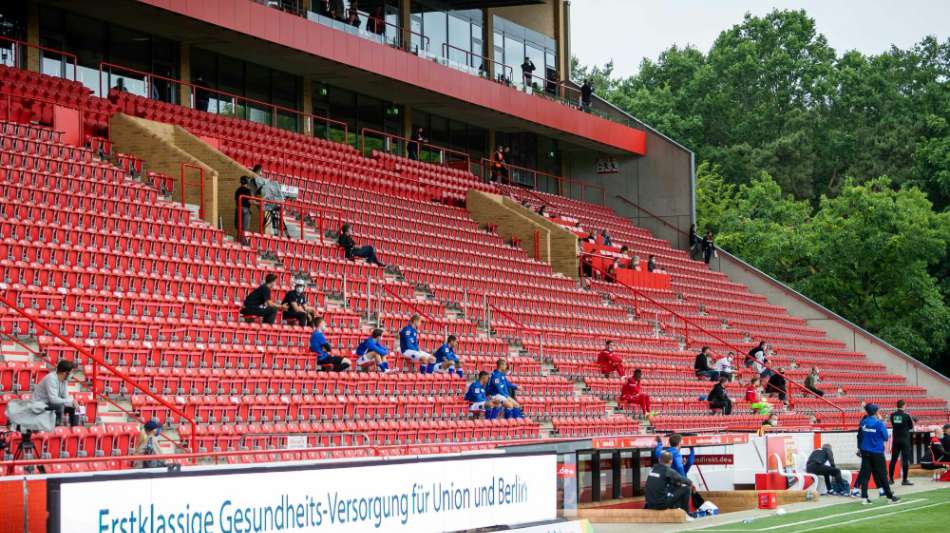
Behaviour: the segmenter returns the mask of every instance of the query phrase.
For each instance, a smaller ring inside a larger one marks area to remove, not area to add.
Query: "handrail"
[[[538,190],[538,176],[544,176],[553,180],[557,183],[558,191],[555,195],[570,199],[575,199],[564,194],[564,186],[568,185],[570,189],[575,184],[579,185],[581,190],[581,201],[587,202],[586,197],[586,191],[588,188],[601,191],[601,205],[606,205],[606,192],[605,187],[598,185],[537,170],[505,162],[499,162],[494,159],[493,154],[491,158],[482,157],[479,164],[483,180],[490,181],[492,168],[495,163],[499,163],[508,169],[508,177],[509,183],[513,183],[511,178],[512,170],[530,174],[533,178],[532,188]],[[488,173],[486,177],[485,173],[486,169]]]
[[[306,131],[305,124],[322,122],[328,126],[332,124],[342,129],[344,134],[344,143],[348,136],[348,127],[345,122],[267,102],[262,101],[228,92],[199,85],[182,80],[155,74],[107,62],[99,62],[99,94],[104,95],[102,82],[104,73],[112,80],[114,70],[143,76],[148,86],[147,95],[136,95],[152,100],[152,86],[153,80],[162,80],[189,88],[191,108],[197,109],[197,91],[224,96],[232,101],[234,106],[237,107],[237,101],[241,100],[246,103],[272,110],[270,126],[277,127],[277,120],[278,112],[295,115],[303,119],[304,131]],[[212,112],[205,109],[199,111]]]
[[[72,109],[76,109],[79,113],[79,119],[81,127],[85,128],[85,112],[82,99],[74,105],[42,97],[35,94],[30,96],[22,95],[17,95],[6,91],[5,87],[0,87],[0,96],[6,96],[8,113],[12,113],[12,104],[14,97],[23,101],[34,101]]]
[[[337,215],[340,220],[344,219],[342,210],[315,205],[305,202],[268,200],[261,197],[250,195],[240,195],[237,200],[235,208],[237,213],[238,232],[239,236],[244,237],[243,222],[243,213],[240,206],[244,200],[254,203],[259,204],[258,216],[259,224],[259,234],[264,232],[264,205],[276,205],[280,209],[285,207],[289,210],[301,212],[300,231],[300,239],[305,241],[306,227],[304,214],[311,217],[316,213],[321,213],[317,219],[320,243],[324,243],[324,236],[326,227],[324,223],[325,215],[331,213]]]
[[[531,81],[532,89],[532,94],[547,96],[557,99],[570,107],[580,108],[581,91],[574,88],[561,81],[547,78],[533,74],[528,74],[522,71],[522,76],[520,83],[525,86],[526,91],[528,85],[525,81],[526,76]],[[541,85],[537,91],[533,90],[534,80],[541,80]],[[555,94],[552,95],[548,90],[549,87],[555,87]],[[575,93],[569,96],[568,93]]]
[[[205,202],[204,168],[196,164],[181,162],[180,165],[180,180],[181,188],[180,193],[181,203],[184,207],[186,204],[186,199],[185,195],[186,183],[185,170],[186,168],[197,169],[199,173],[199,218],[204,219],[205,210],[204,206]]]
[[[645,294],[636,287],[611,276],[601,268],[594,266],[591,262],[590,267],[599,271],[606,278],[610,277],[616,283],[625,287],[636,295],[645,299],[683,321],[687,328],[687,344],[688,342],[688,329],[690,322],[694,328],[720,342],[738,354],[743,354],[744,361],[751,358],[745,351],[704,328],[687,317],[673,310],[662,303]],[[844,424],[845,410],[841,407],[822,396],[816,394],[802,385],[786,377],[786,382],[794,385],[808,394],[820,399],[829,405],[840,411],[842,418]],[[786,386],[786,393],[790,406],[792,405],[790,391]],[[766,364],[756,361],[756,363],[773,372],[775,371]],[[582,252],[581,256],[597,256],[597,254],[593,254]]]
[[[495,72],[495,76],[497,79],[497,65],[501,65],[503,72],[506,68],[509,74],[506,78],[510,80],[513,75],[513,68],[510,66],[486,56],[472,52],[446,42],[442,44],[442,54],[446,61],[450,61],[449,50],[456,50],[466,55],[466,65],[478,69],[480,73],[484,72],[485,77],[491,78],[490,72],[485,67],[485,62],[491,63]],[[471,58],[478,58],[482,60],[482,64],[478,66],[472,65]]]
[[[424,318],[428,321],[435,324],[445,324],[447,320],[440,320],[434,319],[419,307],[419,306],[404,298],[388,287],[383,283],[377,284],[387,293],[397,299],[399,302],[408,307]]]
[[[14,45],[11,49],[15,51],[15,46],[24,46],[42,51],[49,51],[60,55],[64,57],[68,57],[72,59],[73,70],[72,80],[76,82],[78,67],[78,59],[76,55],[62,50],[43,46],[4,36],[0,36],[0,41],[8,42]],[[18,53],[15,59],[15,64],[19,64],[18,58],[19,60]],[[18,66],[16,67],[25,70],[29,70]],[[42,62],[42,58],[40,58],[40,62]]]
[[[427,36],[410,28],[406,28],[387,21],[386,21],[384,17],[383,21],[386,27],[391,27],[396,28],[399,32],[399,40],[400,38],[399,48],[405,51],[411,52],[412,37],[419,37],[422,42],[422,50],[428,51],[432,40]],[[406,40],[406,35],[410,36],[408,40]]]
[[[97,383],[98,365],[110,371],[112,374],[154,400],[183,419],[188,421],[195,427],[195,421],[183,411],[163,399],[121,372],[114,366],[67,338],[42,323],[39,318],[20,308],[5,295],[0,296],[0,301],[16,313],[31,322],[38,328],[65,344],[93,362],[93,392],[97,394]],[[196,445],[197,441],[193,439],[192,444],[197,449]]]
[[[409,146],[413,144],[417,145],[417,158],[424,148],[428,148],[440,155],[439,166],[447,166],[447,159],[446,155],[451,154],[457,155],[466,162],[466,169],[470,165],[471,157],[468,153],[458,150],[448,148],[422,141],[418,141],[398,135],[364,127],[361,129],[360,138],[360,153],[365,156],[366,154],[366,138],[368,133],[378,137],[382,137],[385,146],[387,139],[395,139],[402,141],[404,150],[400,150],[400,156],[408,158]],[[383,151],[387,153],[392,153],[384,148]],[[431,163],[426,160],[421,162]]]

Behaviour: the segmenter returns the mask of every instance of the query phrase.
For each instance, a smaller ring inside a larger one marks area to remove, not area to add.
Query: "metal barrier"
[[[492,79],[492,71],[496,80],[499,75],[499,65],[503,74],[507,73],[506,79],[511,80],[513,76],[513,68],[510,66],[483,55],[475,53],[447,43],[442,43],[442,55],[446,62],[447,66],[455,68],[453,65],[458,63],[452,61],[451,52],[456,51],[461,53],[466,56],[465,65],[475,70],[473,74],[485,78]],[[487,64],[492,66],[491,72],[485,65]],[[475,59],[481,60],[476,67]]]
[[[312,205],[305,202],[268,200],[256,196],[242,195],[237,198],[236,204],[237,222],[237,229],[240,237],[244,239],[243,210],[241,206],[245,200],[258,205],[258,233],[264,234],[265,222],[265,205],[274,205],[278,214],[273,216],[283,216],[285,209],[291,213],[297,212],[300,216],[300,240],[306,240],[306,224],[307,218],[315,218],[320,243],[323,244],[325,231],[329,227],[325,224],[326,214],[333,214],[338,215],[337,219],[342,223],[345,218],[342,210]],[[281,220],[280,229],[283,235],[285,229]]]
[[[93,395],[109,403],[122,411],[128,416],[141,419],[133,413],[120,406],[99,390],[99,368],[103,368],[119,379],[174,413],[182,419],[189,421],[194,427],[195,421],[183,411],[166,401],[120,371],[116,367],[42,323],[39,318],[21,308],[5,294],[0,297],[0,302],[22,317],[30,321],[36,328],[53,337],[87,359],[92,362],[92,370],[91,387]],[[47,358],[46,362],[55,367],[55,363]],[[192,439],[192,446],[196,446],[196,441]]]
[[[103,83],[105,74],[106,85],[111,86],[110,90],[122,90],[111,84],[113,79],[125,79],[113,73],[118,71],[126,77],[130,74],[141,78],[145,88],[145,93],[138,96],[180,105],[179,99],[174,97],[174,92],[165,100],[161,98],[160,90],[156,86],[156,80],[187,88],[190,108],[217,114],[232,115],[238,118],[260,123],[252,119],[249,112],[254,109],[266,110],[269,115],[268,125],[281,128],[278,118],[282,116],[294,116],[295,128],[286,128],[297,132],[316,131],[316,125],[322,124],[326,127],[327,139],[332,140],[330,136],[331,126],[343,130],[343,143],[348,137],[348,127],[345,122],[254,99],[169,77],[159,75],[107,62],[100,62],[99,67],[99,94],[105,95]],[[218,101],[212,102],[212,98],[227,102],[222,106]],[[221,112],[229,106],[230,112]],[[245,110],[242,117],[240,111],[243,106]]]
[[[367,137],[381,139],[380,151],[390,154],[394,154],[393,148],[395,144],[397,151],[396,155],[407,158],[435,164],[442,166],[456,166],[464,163],[465,168],[469,168],[471,160],[468,153],[432,144],[425,141],[419,141],[401,136],[396,134],[388,133],[370,128],[362,128],[360,135],[360,153],[366,157],[368,148]],[[422,156],[427,152],[437,154],[436,161],[427,160]],[[455,156],[454,161],[458,161],[457,165],[451,165],[450,156]],[[416,157],[411,157],[414,149]]]
[[[78,66],[77,55],[53,48],[32,44],[25,41],[15,39],[4,36],[0,36],[0,43],[10,43],[11,54],[14,54],[12,67],[24,70],[29,70],[25,58],[21,58],[23,49],[35,49],[41,52],[50,52],[71,59],[72,67],[72,81],[76,81]],[[0,58],[0,64],[6,64],[5,58]],[[54,75],[52,76],[70,79],[66,76],[58,76]],[[40,60],[41,72],[42,70],[42,54]],[[70,63],[63,63],[67,65]],[[53,74],[43,73],[49,75]]]
[[[586,202],[592,202],[587,199],[590,191],[594,191],[594,197],[599,196],[599,205],[606,205],[606,192],[603,186],[563,177],[537,170],[483,157],[478,165],[476,174],[481,176],[484,181],[507,180],[509,184],[522,185],[538,191]],[[541,186],[544,180],[555,183],[556,192],[544,190]],[[506,169],[507,177],[497,174],[500,168]],[[581,196],[577,197],[573,194],[575,189],[579,189]]]

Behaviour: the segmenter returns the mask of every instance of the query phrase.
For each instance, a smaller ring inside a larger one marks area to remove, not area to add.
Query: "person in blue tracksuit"
[[[409,323],[399,332],[400,352],[404,357],[420,364],[420,373],[433,373],[435,366],[436,358],[427,352],[420,350],[418,343],[418,329],[421,324],[421,317],[417,314],[413,314],[410,319]]]
[[[389,350],[379,342],[384,332],[382,329],[377,328],[372,331],[371,336],[366,339],[357,346],[355,353],[358,357],[357,364],[361,369],[368,370],[377,369],[384,373],[389,370],[389,366],[386,360]]]
[[[485,419],[496,419],[501,409],[500,403],[492,399],[487,396],[486,388],[489,378],[488,372],[484,371],[480,371],[476,380],[471,383],[468,388],[464,397],[466,401],[470,402],[469,410],[476,415],[484,410]]]
[[[680,446],[682,439],[682,435],[675,433],[670,435],[669,440],[669,446],[664,447],[661,438],[657,437],[657,444],[654,450],[654,459],[658,462],[663,452],[669,452],[673,459],[670,467],[678,472],[682,477],[686,478],[689,471],[695,463],[695,448],[691,448],[689,456],[684,460],[680,450]],[[704,498],[693,487],[691,491],[691,500],[694,508],[699,509],[705,502]]]
[[[351,367],[351,362],[346,358],[339,356],[335,356],[331,354],[332,347],[328,341],[324,333],[326,326],[326,322],[323,317],[319,317],[314,320],[316,328],[311,335],[310,340],[310,351],[317,355],[317,361],[319,365],[332,365],[332,370],[337,372],[346,370]]]
[[[884,452],[886,443],[889,437],[888,431],[883,421],[879,415],[879,408],[876,404],[870,403],[865,406],[866,416],[862,418],[857,432],[858,454],[861,458],[861,466],[857,482],[860,487],[862,504],[871,504],[868,494],[869,479],[873,475],[875,484],[884,491],[884,494],[892,504],[900,499],[892,493],[888,480]]]
[[[449,335],[443,345],[438,348],[434,355],[436,363],[436,368],[440,371],[447,371],[450,373],[456,373],[460,377],[464,377],[464,373],[461,367],[461,363],[455,351],[457,343],[457,337],[454,335]]]
[[[522,418],[522,414],[520,406],[514,397],[517,386],[510,381],[507,375],[508,365],[507,360],[503,358],[499,358],[496,363],[496,370],[491,374],[487,389],[488,397],[500,403],[504,408],[505,418]]]

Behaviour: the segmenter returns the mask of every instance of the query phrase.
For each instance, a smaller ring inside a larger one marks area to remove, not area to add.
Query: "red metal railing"
[[[545,96],[556,99],[572,107],[579,108],[580,106],[581,92],[565,83],[557,80],[548,79],[544,77],[532,74],[527,74],[522,71],[520,80],[516,80],[527,90],[527,86],[531,86],[533,94]]]
[[[685,343],[689,345],[688,334],[688,328],[690,324],[696,330],[720,342],[745,360],[751,359],[747,352],[696,323],[690,319],[644,293],[634,286],[613,277],[603,269],[602,269],[589,262],[590,269],[599,271],[605,279],[609,279],[633,292],[636,298],[642,298],[683,321],[685,328]],[[808,389],[803,385],[786,378],[786,383],[795,386],[809,395],[820,399],[840,412],[842,423],[844,425],[846,412],[843,408]],[[786,385],[786,395],[790,406],[793,406],[791,389]],[[600,257],[614,259],[611,257],[583,252],[580,256]],[[774,369],[763,363],[755,362],[763,367],[774,373]],[[638,301],[635,299],[635,307],[639,307]],[[741,371],[737,367],[737,374]]]
[[[398,135],[369,128],[362,128],[360,135],[360,153],[367,156],[367,133],[372,138],[380,138],[383,143],[381,151],[392,154],[390,146],[394,144],[400,147],[398,155],[402,157],[409,157],[410,145],[416,145],[417,160],[432,163],[432,161],[426,161],[421,158],[424,151],[438,153],[438,160],[435,164],[443,166],[449,166],[449,156],[454,156],[457,161],[464,161],[465,168],[469,168],[472,159],[468,153],[436,145],[423,141],[418,141]],[[392,143],[393,139],[397,143]]]
[[[186,204],[186,178],[185,169],[189,168],[198,170],[199,174],[199,218],[204,219],[205,211],[204,207],[205,203],[205,183],[204,168],[198,165],[184,162],[180,162],[180,199],[183,206]]]
[[[508,163],[500,162],[507,171],[509,183],[526,185],[542,192],[549,192],[539,189],[540,178],[555,182],[557,189],[556,195],[576,199],[587,202],[588,190],[600,191],[600,205],[606,205],[606,192],[603,186],[563,177],[537,170]],[[491,180],[493,176],[495,160],[482,157],[478,166],[480,175],[485,182]],[[529,177],[530,182],[519,182],[514,179],[515,174]],[[579,187],[581,193],[578,199],[570,194],[575,186]]]
[[[320,243],[324,243],[325,230],[330,227],[325,223],[328,214],[336,215],[336,220],[340,222],[344,220],[344,214],[342,210],[315,205],[305,202],[268,200],[255,196],[242,195],[237,198],[235,207],[237,214],[237,230],[240,236],[244,237],[243,222],[243,212],[240,206],[245,200],[258,205],[258,232],[263,234],[265,222],[264,218],[265,210],[265,205],[275,205],[282,215],[285,209],[290,213],[300,213],[300,239],[305,241],[306,231],[306,218],[315,218]]]
[[[418,305],[403,297],[387,286],[383,283],[378,283],[378,285],[384,292],[393,297],[403,305],[414,311],[427,321],[433,324],[445,324],[447,321],[443,319],[437,319],[433,318]]]
[[[26,59],[20,57],[20,52],[17,47],[32,48],[44,52],[51,52],[71,59],[72,67],[72,80],[76,82],[78,66],[77,55],[53,48],[32,44],[27,42],[3,36],[0,36],[0,42],[6,42],[11,43],[11,50],[14,55],[14,67],[24,70],[28,68],[20,63]],[[40,57],[40,63],[42,66],[42,57]]]
[[[74,105],[54,100],[36,95],[27,96],[21,95],[15,95],[4,89],[0,92],[0,97],[5,97],[7,109],[7,115],[9,122],[14,120],[11,114],[13,111],[13,102],[16,98],[22,105],[22,102],[40,102],[54,106],[58,106],[78,110],[79,114],[79,120],[81,129],[80,134],[85,127],[85,112],[82,101]]]
[[[510,66],[483,55],[475,53],[447,43],[442,43],[442,55],[448,61],[448,66],[452,67],[451,51],[457,51],[465,55],[466,59],[465,62],[466,66],[476,69],[482,77],[491,78],[491,72],[485,65],[490,64],[495,77],[497,78],[500,65],[502,72],[507,72],[506,79],[511,80],[513,75],[513,68]],[[476,59],[481,61],[479,65],[474,64]]]
[[[36,328],[53,337],[74,350],[92,363],[92,392],[120,409],[129,415],[134,416],[132,413],[120,407],[99,391],[98,375],[100,367],[106,369],[113,375],[177,415],[182,419],[191,423],[193,427],[196,425],[194,420],[183,411],[154,394],[145,387],[121,372],[113,365],[100,358],[93,353],[60,334],[47,326],[37,317],[19,307],[5,295],[0,296],[0,301],[17,314],[33,323]],[[196,442],[193,438],[192,442],[193,450],[197,449]],[[47,361],[55,366],[55,362]]]
[[[242,96],[236,94],[199,85],[182,80],[159,75],[102,61],[99,65],[99,94],[104,96],[103,77],[104,73],[110,83],[115,76],[114,71],[124,73],[127,78],[129,73],[141,77],[146,87],[146,94],[141,96],[152,99],[155,79],[188,88],[191,107],[197,108],[198,92],[205,95],[220,96],[219,100],[229,101],[235,116],[239,116],[238,109],[242,102],[245,107],[251,106],[270,111],[270,126],[279,127],[277,117],[281,114],[294,116],[299,126],[294,129],[299,132],[301,126],[304,132],[310,125],[311,132],[316,130],[313,126],[321,123],[326,125],[328,135],[332,125],[342,130],[344,142],[348,137],[348,127],[345,122],[317,115],[307,113],[294,109]],[[199,109],[217,114],[222,114],[208,109]],[[251,120],[249,116],[245,116],[244,120]]]

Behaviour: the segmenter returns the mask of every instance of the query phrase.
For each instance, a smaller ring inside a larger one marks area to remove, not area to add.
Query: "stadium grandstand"
[[[65,513],[113,480],[128,481],[153,462],[193,481],[194,498],[211,479],[229,473],[284,472],[273,495],[298,475],[333,474],[322,466],[359,465],[351,480],[367,495],[405,474],[373,472],[412,461],[420,473],[500,468],[515,475],[518,466],[479,462],[522,460],[528,472],[492,493],[515,508],[529,500],[541,513],[438,520],[418,509],[417,532],[552,520],[556,510],[639,496],[656,437],[682,433],[692,446],[746,445],[764,432],[807,435],[808,441],[854,428],[867,402],[889,411],[902,398],[922,426],[947,424],[950,387],[945,377],[723,251],[705,262],[690,249],[694,213],[694,161],[691,151],[590,93],[583,80],[570,80],[570,3],[560,0],[215,0],[121,0],[86,2],[27,0],[0,5],[0,428],[4,428],[0,476],[51,483],[42,503],[17,501],[21,531],[119,530],[96,507],[88,519]],[[56,428],[31,430],[8,417],[8,404],[27,407],[59,371],[69,397]],[[745,386],[752,375],[783,375],[785,384],[761,392],[779,419],[767,429]],[[711,381],[694,366],[704,346],[731,400],[728,408],[710,406]],[[482,400],[511,396],[518,408],[480,408],[466,393],[482,371],[490,374]],[[365,364],[365,341],[375,331],[389,366]],[[374,529],[348,510],[335,517],[339,532]],[[407,334],[414,352],[441,353],[435,369],[403,355]],[[469,504],[448,491],[428,504],[449,513]],[[441,348],[450,336],[459,372],[446,372]],[[811,368],[820,368],[822,396],[805,386]],[[536,453],[552,462],[538,480],[531,477]],[[318,316],[326,343],[310,349]],[[517,387],[515,395],[497,391],[498,375]],[[240,513],[227,515],[213,517],[239,530]],[[261,302],[252,298],[268,275],[274,276]],[[624,388],[637,368],[642,375],[630,397]],[[321,525],[299,513],[298,529]],[[402,531],[397,519],[375,529]],[[23,494],[21,483],[1,494]]]

